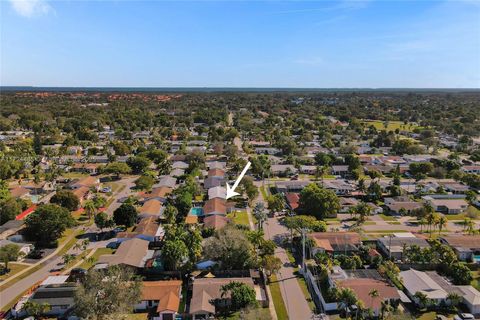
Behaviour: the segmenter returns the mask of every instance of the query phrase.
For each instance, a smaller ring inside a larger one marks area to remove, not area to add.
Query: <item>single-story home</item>
[[[142,283],[141,296],[141,302],[135,306],[135,311],[143,310],[150,311],[152,314],[150,319],[155,320],[174,320],[179,309],[181,297],[182,281],[180,280],[165,280],[163,281],[145,281]]]

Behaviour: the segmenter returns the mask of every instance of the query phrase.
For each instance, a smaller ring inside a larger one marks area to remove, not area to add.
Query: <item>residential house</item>
[[[276,176],[283,175],[292,175],[297,173],[297,169],[292,165],[286,164],[279,164],[277,165],[271,165],[271,167],[270,169],[273,175],[278,175]]]
[[[382,302],[388,301],[392,302],[393,301],[400,300],[400,295],[397,289],[393,286],[385,281],[376,279],[366,278],[351,278],[337,282],[337,286],[341,288],[348,288],[352,290],[360,301],[362,301],[365,308],[372,310],[375,316],[380,316],[382,309]],[[378,296],[373,298],[369,295],[372,290],[376,290],[378,292]]]
[[[145,281],[142,283],[141,296],[141,302],[135,306],[135,311],[144,310],[152,312],[150,320],[174,320],[176,317],[179,309],[181,297],[182,281],[180,280],[165,280],[163,281]]]
[[[215,187],[208,189],[208,195],[209,199],[218,198],[225,199],[226,197],[226,188],[220,186],[216,186],[218,187]]]
[[[413,234],[409,233],[396,233],[391,236],[380,237],[377,241],[377,246],[382,253],[386,256],[393,259],[398,260],[402,260],[404,248],[407,248],[414,245],[419,247],[423,249],[429,247],[428,243],[425,239],[417,238]]]
[[[255,147],[254,149],[256,154],[263,154],[272,155],[276,155],[281,153],[281,150],[277,148],[269,147]]]
[[[231,222],[231,220],[225,216],[213,214],[215,215],[206,216],[203,221],[205,229],[206,228],[214,228],[212,229],[218,230],[224,228],[227,224]]]
[[[223,179],[225,175],[225,171],[221,169],[210,169],[208,172],[208,177]]]
[[[145,266],[145,261],[153,256],[153,251],[149,252],[148,248],[149,242],[145,240],[137,238],[135,238],[122,242],[114,254],[102,255],[99,257],[97,265],[94,266],[95,269],[99,269],[104,268],[111,266],[117,265],[126,266],[135,269],[141,269]]]
[[[227,210],[226,206],[226,202],[224,199],[218,198],[215,198],[208,200],[203,207],[203,212],[205,216],[212,215],[226,215]]]
[[[209,319],[216,314],[216,306],[228,306],[230,303],[230,296],[222,296],[221,287],[232,282],[238,282],[243,283],[254,289],[256,288],[256,286],[251,278],[198,278],[193,280],[192,291],[192,297],[190,304],[189,312],[193,318],[193,320],[204,319]],[[256,290],[257,296],[257,301],[263,301],[265,298],[261,294],[261,290]]]
[[[163,186],[155,188],[151,190],[151,192],[144,195],[145,202],[146,201],[154,199],[160,201],[161,203],[165,203],[168,196],[172,191],[173,189],[169,187]]]
[[[423,203],[414,201],[393,201],[395,202],[385,203],[385,206],[391,214],[400,214],[404,211],[407,215],[423,207]]]
[[[280,181],[275,183],[275,187],[278,193],[297,192],[298,192],[302,191],[305,187],[311,183],[310,181],[304,181],[299,180],[295,181]]]
[[[403,282],[402,282],[408,297],[418,305],[420,302],[418,298],[414,295],[418,292],[425,294],[432,304],[437,305],[441,303],[446,301],[448,294],[445,290],[442,289],[440,285],[435,282],[426,272],[419,271],[414,269],[409,269],[411,270],[401,271],[399,275]]]
[[[318,232],[314,233],[310,233],[308,236],[313,242],[313,246],[311,249],[312,256],[318,252],[326,252],[333,255],[345,254],[349,255],[354,253],[358,251],[361,244],[362,244],[360,235],[355,232]]]
[[[204,180],[204,187],[205,189],[209,189],[220,186],[225,184],[225,183],[224,179],[215,177],[209,177]]]
[[[304,174],[315,175],[317,167],[313,165],[303,165],[301,166],[300,167],[300,172]]]
[[[145,217],[152,216],[157,218],[161,218],[163,214],[163,210],[162,203],[161,201],[155,198],[152,198],[143,203],[142,207],[139,208],[138,212],[140,217]]]
[[[295,210],[298,208],[299,204],[299,200],[300,198],[298,193],[286,193],[285,196],[287,205],[290,210]]]
[[[459,259],[463,261],[468,261],[473,260],[475,255],[480,255],[480,235],[447,235],[449,236],[444,236],[440,238],[441,242],[450,246],[456,253]]]
[[[172,189],[175,188],[177,179],[173,177],[169,176],[165,176],[160,179],[160,181],[153,187],[167,187]]]
[[[430,197],[424,197],[425,200],[429,202],[435,211],[441,212],[447,214],[458,214],[464,212],[469,206],[468,202],[464,199],[437,199]]]
[[[463,172],[471,174],[480,174],[480,165],[466,165],[468,166],[463,166],[461,169]]]
[[[174,161],[172,165],[172,169],[179,169],[186,170],[189,166],[189,164],[183,161]]]
[[[348,169],[348,165],[333,165],[332,168],[332,174],[340,176],[344,178],[348,175],[349,171]]]
[[[356,190],[356,186],[344,180],[336,179],[338,180],[324,180],[323,183],[323,187],[327,189],[332,190],[337,195],[348,195],[352,193],[352,192]]]
[[[16,242],[8,240],[0,240],[0,248],[4,247],[5,246],[13,244],[19,247],[19,252],[25,256],[29,254],[33,249],[34,248],[33,244],[28,243],[24,243]]]
[[[145,240],[151,242],[157,242],[162,239],[164,234],[164,228],[160,225],[156,216],[148,216],[150,217],[142,218],[137,224],[134,230],[130,232],[126,231],[117,233],[116,238],[118,239],[122,239],[137,238]]]
[[[41,286],[35,290],[28,300],[30,302],[40,304],[47,304],[50,306],[50,310],[44,316],[55,317],[62,317],[68,312],[72,310],[74,306],[74,297],[77,287],[77,283],[62,283],[60,284],[53,284]]]
[[[93,163],[77,163],[73,165],[70,170],[71,172],[75,172],[86,173],[91,175],[95,175],[99,173],[99,164]]]

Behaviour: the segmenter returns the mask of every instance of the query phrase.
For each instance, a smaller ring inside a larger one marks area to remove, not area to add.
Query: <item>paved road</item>
[[[285,249],[281,247],[277,247],[275,251],[275,255],[282,260],[283,265],[277,274],[277,279],[279,282],[282,295],[287,311],[290,320],[304,320],[311,319],[312,315],[312,312],[299,285],[298,281],[295,275],[293,266],[291,266]],[[269,218],[264,226],[265,238],[280,242],[282,238],[288,236],[288,230],[278,222],[278,218]]]
[[[4,290],[0,292],[0,308],[2,308],[8,304],[20,294],[24,292],[37,283],[44,280],[48,276],[50,275],[50,270],[57,268],[59,264],[63,263],[63,259],[55,254],[41,262],[44,265],[38,270]],[[113,211],[122,204],[117,200],[122,198],[127,197],[133,193],[132,188],[137,177],[128,177],[116,182],[125,186],[122,191],[113,195],[114,199],[111,205],[107,208],[106,212],[113,215]],[[104,241],[91,242],[88,247],[90,249],[105,247],[109,240]],[[94,225],[85,230],[87,233],[99,231]],[[81,252],[72,248],[67,253],[80,254]]]
[[[283,265],[277,274],[277,279],[279,283],[282,296],[288,313],[289,319],[294,320],[306,320],[312,318],[312,312],[310,308],[303,292],[294,273],[294,267],[291,265],[286,252],[284,248],[278,246],[275,251],[275,255],[281,260]],[[284,226],[280,224],[278,218],[269,218],[264,225],[265,238],[267,239],[274,240],[279,245],[283,238],[288,236],[289,232]],[[260,191],[256,202],[265,202]],[[261,186],[261,181],[254,181],[257,187]]]
[[[120,207],[122,203],[117,200],[121,199],[126,198],[134,194],[133,190],[132,189],[135,185],[134,183],[138,176],[133,176],[135,177],[127,177],[115,182],[121,185],[122,190],[114,195],[114,199],[110,206],[107,208],[106,213],[110,215],[112,215],[115,210],[119,207]]]

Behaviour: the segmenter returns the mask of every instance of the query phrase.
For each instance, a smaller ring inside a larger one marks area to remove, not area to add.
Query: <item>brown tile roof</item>
[[[30,191],[23,187],[19,186],[15,188],[10,190],[10,193],[12,197],[16,198],[21,197],[27,194],[29,194]]]
[[[143,218],[137,225],[134,231],[135,233],[140,234],[152,236],[155,236],[159,227],[159,223],[157,222],[157,218],[153,216]]]
[[[177,312],[180,304],[180,295],[181,291],[182,281],[178,280],[170,280],[166,281],[153,281],[143,282],[142,289],[142,300],[146,300],[159,301],[157,308],[157,312],[170,311]]]
[[[218,215],[213,215],[206,217],[204,220],[204,226],[208,228],[220,229],[226,226],[230,221],[230,219],[226,217]]]
[[[347,246],[357,246],[361,244],[361,238],[359,234],[354,232],[318,232],[309,234],[309,237],[315,242],[317,247],[322,248],[326,250],[332,250],[336,248]]]
[[[294,209],[298,208],[299,204],[299,194],[297,193],[287,193],[285,196],[288,203],[292,209]]]
[[[218,212],[221,214],[226,214],[226,203],[225,199],[218,198],[215,198],[208,200],[205,204],[203,208],[204,212],[204,214],[208,215],[209,213]]]
[[[144,203],[142,207],[140,207],[139,212],[141,214],[146,213],[150,214],[154,214],[159,215],[161,210],[162,204],[161,202],[155,199],[151,199]]]
[[[190,304],[190,313],[193,314],[206,312],[213,313],[215,312],[215,307],[209,302],[212,300],[221,298],[221,287],[231,282],[241,282],[246,284],[252,288],[254,288],[254,284],[252,278],[200,278],[194,280],[193,284],[193,288],[192,297]]]
[[[357,298],[363,302],[366,308],[370,308],[373,310],[379,310],[381,307],[381,302],[385,300],[392,299],[399,299],[400,297],[398,290],[394,287],[383,281],[373,279],[365,278],[355,278],[338,282],[338,286],[345,288],[349,288],[353,290],[356,294]],[[379,295],[378,297],[372,299],[369,294],[374,288],[378,291]]]
[[[90,191],[89,187],[85,186],[81,186],[83,187],[78,188],[74,190],[73,189],[73,194],[80,200],[85,198],[89,192]]]
[[[226,174],[225,173],[223,170],[216,168],[214,169],[212,169],[208,171],[208,176],[211,177],[216,177],[214,176],[222,177]]]
[[[165,186],[161,186],[163,187],[160,187],[153,189],[151,193],[145,195],[145,198],[151,198],[155,197],[164,198],[169,194],[171,193],[173,189]]]
[[[95,186],[99,182],[97,177],[92,176],[88,176],[88,177],[83,178],[76,182],[77,185],[81,185],[89,187]]]

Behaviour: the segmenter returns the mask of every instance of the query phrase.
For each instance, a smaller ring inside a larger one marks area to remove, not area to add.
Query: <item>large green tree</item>
[[[113,214],[113,219],[116,225],[123,225],[128,228],[134,225],[136,221],[138,214],[137,210],[136,210],[135,206],[129,203],[123,203],[120,207],[115,210]]]
[[[103,271],[90,271],[79,286],[75,293],[75,314],[84,319],[102,320],[109,319],[121,319],[132,312],[134,305],[140,301],[141,297],[141,290],[142,282],[131,270],[117,266]]]
[[[57,204],[69,210],[70,211],[74,211],[78,209],[80,202],[78,198],[72,191],[68,190],[61,190],[56,192],[54,196],[51,198],[50,203]]]
[[[37,208],[36,211],[28,216],[25,222],[26,228],[24,233],[41,247],[48,247],[56,245],[56,241],[60,238],[65,230],[70,227],[74,226],[75,222],[67,209],[54,204],[46,204],[48,205],[43,205]]]
[[[300,211],[306,214],[312,215],[320,219],[330,216],[336,215],[340,207],[339,199],[333,191],[325,189],[319,186],[315,183],[311,183],[302,190],[300,194],[299,205]]]

